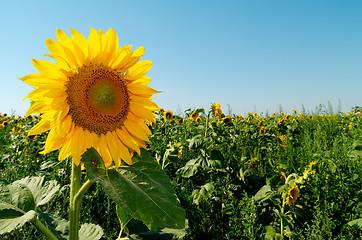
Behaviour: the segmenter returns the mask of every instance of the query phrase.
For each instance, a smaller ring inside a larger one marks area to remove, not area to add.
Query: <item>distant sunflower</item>
[[[313,161],[309,163],[309,165],[308,169],[310,170],[314,169],[313,168],[317,163]]]
[[[80,33],[70,28],[72,38],[68,37],[65,33],[57,28],[56,35],[57,41],[50,39],[46,39],[46,44],[51,54],[44,54],[56,60],[57,64],[48,61],[32,59],[33,64],[40,73],[30,74],[19,79],[35,87],[33,91],[26,96],[34,103],[28,110],[26,116],[37,113],[41,114],[41,120],[29,131],[28,135],[36,135],[50,130],[42,154],[59,149],[59,161],[71,156],[75,164],[80,165],[81,156],[88,148],[93,147],[98,151],[108,168],[114,161],[116,169],[121,165],[121,159],[128,164],[132,164],[132,156],[134,151],[140,154],[140,147],[145,148],[144,141],[148,141],[148,137],[151,133],[144,121],[155,121],[154,111],[160,110],[152,100],[152,95],[158,92],[146,85],[152,80],[144,75],[152,68],[152,61],[138,62],[144,54],[144,46],[132,51],[130,46],[119,47],[118,37],[114,30],[110,29],[104,34],[101,29],[96,32],[92,27],[88,39]]]
[[[195,121],[195,120],[199,115],[199,113],[197,112],[192,112],[189,117],[189,118],[191,121]]]
[[[216,117],[220,118],[222,114],[221,106],[219,102],[215,103],[212,105],[212,111],[215,117]]]
[[[199,117],[196,117],[195,122],[197,123],[201,123],[202,120],[201,117],[197,116]]]
[[[168,109],[165,113],[164,111],[163,118],[165,121],[169,121],[173,120],[173,112],[169,110]]]
[[[232,118],[229,116],[227,116],[222,119],[222,120],[224,124],[228,124],[232,123]]]
[[[295,204],[296,201],[299,196],[300,191],[297,185],[294,185],[293,187],[288,190],[288,193],[286,199],[286,204],[290,205],[288,206]]]

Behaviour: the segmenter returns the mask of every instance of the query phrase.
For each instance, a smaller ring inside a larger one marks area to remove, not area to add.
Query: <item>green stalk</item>
[[[31,223],[33,223],[38,230],[45,236],[50,240],[60,240],[42,223],[37,217],[33,217],[35,218],[31,219]]]
[[[81,181],[81,165],[77,166],[73,163],[72,163],[71,184],[70,202],[69,221],[69,240],[78,240],[79,238],[78,234],[79,228],[80,203],[81,199],[77,198],[78,199],[74,198],[77,196],[80,189]]]
[[[82,186],[79,190],[74,197],[74,202],[79,202],[77,201],[81,202],[83,196],[91,186],[93,183],[92,181],[88,180],[82,185]]]
[[[281,239],[283,240],[284,238],[284,228],[283,219],[285,208],[285,196],[282,196],[283,198],[281,210],[280,216],[281,220],[281,230],[280,228],[281,234]]]

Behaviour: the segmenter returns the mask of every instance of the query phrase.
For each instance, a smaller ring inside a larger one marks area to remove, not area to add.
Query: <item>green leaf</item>
[[[91,239],[93,240],[97,240],[101,238],[103,234],[103,230],[100,226],[93,224],[86,223],[82,225],[79,231],[79,240],[87,240]]]
[[[201,156],[200,156],[196,159],[194,159],[190,160],[186,163],[184,167],[179,168],[176,173],[178,175],[180,175],[185,178],[189,178],[193,176],[198,173],[198,172],[201,167],[200,160]]]
[[[58,191],[60,187],[55,180],[48,181],[44,182],[44,176],[40,177],[27,177],[22,179],[15,182],[13,183],[20,183],[28,187],[32,194],[34,198],[37,207],[38,206],[43,205],[50,201]]]
[[[47,213],[37,212],[38,217],[45,220],[46,223],[49,228],[52,229],[53,233],[57,235],[58,238],[63,239],[69,239],[69,221],[66,220]],[[84,223],[79,230],[79,240],[96,240],[101,238],[103,234],[103,230],[99,225]]]
[[[352,148],[355,150],[357,150],[362,151],[362,140],[356,140],[353,144]]]
[[[179,203],[171,184],[167,176],[156,161],[146,150],[141,149],[141,157],[135,156],[133,159],[134,164],[131,166],[121,165],[118,170],[112,169],[103,169],[102,159],[92,147],[84,154],[82,159],[87,170],[88,179],[100,183],[106,193],[124,210],[131,216],[136,219],[142,220],[150,230],[155,230],[162,227],[179,228],[184,228],[185,222],[185,211],[179,206]]]
[[[212,195],[213,190],[214,192],[214,185],[211,183],[206,183],[206,184],[200,187],[200,189],[196,189],[192,192],[191,197],[193,197],[193,202],[197,205],[202,201],[207,201]]]
[[[273,195],[274,197],[274,191],[272,191],[270,185],[265,185],[254,195],[254,199],[257,201],[263,202],[264,201],[270,199]]]
[[[131,238],[125,238],[123,239],[143,240],[147,239],[148,240],[161,240],[159,239],[166,240],[183,240],[187,232],[183,229],[178,229],[164,228],[158,231],[150,231],[141,233],[133,234],[129,237]]]
[[[0,234],[3,234],[11,231],[15,229],[16,228],[20,227],[26,223],[27,222],[31,220],[35,217],[35,211],[31,210],[19,217],[13,218],[1,218],[0,221]]]
[[[128,223],[132,218],[129,214],[117,205],[116,210],[117,216],[119,220],[120,224],[120,235],[122,235],[122,231],[123,232],[125,228]]]
[[[270,240],[276,240],[283,239],[280,233],[276,233],[275,230],[272,226],[266,226],[265,228],[266,232],[265,235],[265,239]]]
[[[355,228],[359,228],[362,229],[362,218],[358,218],[360,219],[351,220],[353,221],[348,222],[348,226],[349,225]]]
[[[202,145],[204,141],[204,137],[201,135],[198,135],[194,136],[191,140],[187,140],[189,141],[189,148],[192,149],[196,149],[202,146]]]
[[[0,180],[0,234],[12,231],[14,229],[21,226],[26,222],[30,220],[34,217],[34,213],[35,205],[33,197],[30,190],[24,185],[20,183],[13,183],[11,184],[4,180]]]
[[[33,196],[29,188],[25,185],[19,182],[14,182],[8,185],[9,192],[11,196],[11,201],[10,203],[17,208],[21,209],[25,212],[27,212],[31,210],[35,210],[35,204]]]
[[[64,239],[68,239],[69,237],[69,223],[67,220],[57,217],[53,215],[41,212],[38,211],[37,214],[38,217],[45,220],[46,223],[49,228],[52,229],[53,233],[55,233],[59,238]]]
[[[32,219],[35,215],[35,210],[37,206],[47,203],[59,189],[59,187],[55,181],[44,182],[44,177],[27,177],[20,180],[10,183],[0,179],[0,233],[11,231],[15,228],[21,226],[26,222]]]

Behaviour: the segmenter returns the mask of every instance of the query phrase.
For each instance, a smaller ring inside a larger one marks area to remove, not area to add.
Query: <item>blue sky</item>
[[[181,112],[188,108],[208,108],[214,102],[220,102],[223,111],[228,112],[228,105],[234,114],[244,114],[248,112],[273,112],[279,110],[279,105],[283,106],[284,112],[301,111],[303,106],[308,110],[314,110],[317,105],[331,103],[336,111],[340,100],[343,111],[349,111],[354,105],[362,106],[362,1],[307,0],[303,1],[289,0],[262,0],[216,1],[210,0],[186,1],[137,1],[5,1],[0,9],[0,19],[1,31],[0,46],[1,90],[0,113],[13,113],[24,116],[30,102],[21,100],[33,89],[17,78],[38,71],[32,66],[31,58],[47,60],[42,54],[49,53],[45,45],[46,38],[55,39],[56,27],[70,34],[69,28],[73,28],[88,37],[91,27],[105,31],[112,27],[116,30],[121,44],[133,44],[134,48],[145,46],[146,50],[143,60],[151,60],[154,66],[148,74],[152,79],[150,86],[163,92],[154,96],[154,101],[166,110]]]

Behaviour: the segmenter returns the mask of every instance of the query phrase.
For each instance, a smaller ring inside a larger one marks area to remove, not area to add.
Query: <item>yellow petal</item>
[[[44,132],[49,130],[50,128],[50,121],[47,119],[43,119],[41,120],[33,127],[29,130],[28,134],[29,136],[33,135],[37,135]]]
[[[142,104],[135,102],[131,101],[130,104],[130,111],[140,117],[144,119],[146,119],[152,121],[156,118],[155,114],[150,110],[146,109]]]
[[[131,121],[127,118],[124,122],[124,127],[133,135],[139,138],[144,141],[149,141],[149,140],[146,133],[144,132],[136,122]]]
[[[132,157],[130,153],[128,148],[127,148],[122,144],[120,144],[119,147],[120,147],[121,159],[127,163],[128,165],[132,165]]]
[[[19,79],[30,85],[38,87],[46,87],[50,84],[51,85],[57,84],[56,85],[60,86],[64,83],[58,81],[52,80],[54,79],[46,78],[44,75],[37,73],[33,74],[30,74],[20,78]]]
[[[150,87],[140,84],[136,84],[132,83],[127,85],[127,89],[132,93],[136,95],[141,96],[149,97],[156,93],[158,93],[160,92],[153,89]]]
[[[84,152],[84,133],[81,127],[75,127],[74,133],[71,139],[71,154],[73,158],[73,160],[76,166],[78,166],[80,162],[81,156]]]
[[[90,28],[91,30],[90,34],[88,38],[88,50],[91,61],[94,62],[95,57],[96,58],[100,51],[100,43],[98,35],[96,31],[92,28]],[[98,63],[97,61],[96,63]]]
[[[71,149],[70,144],[71,146],[71,141],[65,141],[65,142],[64,146],[60,149],[58,157],[58,160],[61,161],[70,156],[71,154]]]
[[[78,32],[73,29],[70,29],[72,36],[72,38],[74,42],[82,51],[85,58],[85,59],[88,58],[89,54],[88,53],[88,44],[86,39],[82,34]]]
[[[60,136],[64,136],[68,134],[71,130],[72,120],[70,114],[63,119],[59,121],[59,125],[58,126],[55,130],[58,135]]]
[[[103,134],[102,133],[99,142],[99,144],[97,148],[97,150],[101,156],[104,163],[107,168],[112,165],[112,157],[109,150],[106,139],[106,136]]]
[[[47,56],[53,58],[57,63],[61,69],[64,69],[64,71],[70,71],[71,69],[71,68],[67,61],[62,57],[57,55],[51,54],[43,54],[43,56]]]
[[[132,141],[131,137],[126,130],[116,129],[116,134],[120,140],[121,140],[124,145],[133,150],[137,152],[138,155],[140,155],[140,150],[137,144],[133,141]]]
[[[130,80],[135,80],[143,76],[150,70],[152,66],[152,62],[148,60],[140,62],[139,62],[134,65],[135,66],[130,67],[125,76],[125,79]]]
[[[128,135],[132,138],[132,142],[133,141],[141,148],[147,149],[144,141],[130,133],[126,128],[121,129],[129,134]]]
[[[65,141],[65,137],[59,137],[56,135],[54,130],[51,130],[48,135],[45,144],[45,146],[44,150],[39,154],[45,154],[58,149],[62,147],[64,145]]]
[[[70,37],[68,36],[62,31],[60,29],[56,29],[56,37],[59,43],[60,44],[65,47],[71,50],[72,50],[72,41]]]
[[[45,112],[43,111],[49,109],[49,107],[40,102],[35,102],[27,111],[25,117],[27,117],[31,115],[36,113],[40,113]]]
[[[120,154],[121,156],[120,149],[120,144],[122,144],[118,138],[118,137],[113,134],[113,132],[108,132],[106,135],[107,144],[109,148],[112,158],[116,165],[116,168],[118,168],[120,164]]]
[[[147,85],[151,82],[151,78],[147,76],[143,76],[137,79],[132,81],[132,83],[138,83],[143,85]]]
[[[136,102],[134,103],[140,104],[146,108],[152,111],[158,111],[159,109],[159,108],[156,103],[153,102],[150,98],[142,97],[134,95],[132,95],[131,98],[131,102]]]
[[[131,67],[140,60],[144,53],[145,49],[144,47],[141,47],[137,49],[132,53],[132,57],[128,59],[130,60],[124,63],[124,67],[128,69],[129,68]]]
[[[31,59],[34,66],[39,72],[50,78],[56,79],[60,78],[64,78],[65,76],[62,71],[61,72],[59,66],[51,62],[45,61],[46,60],[41,60]]]

